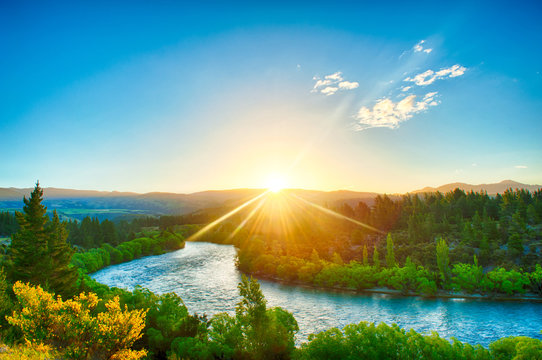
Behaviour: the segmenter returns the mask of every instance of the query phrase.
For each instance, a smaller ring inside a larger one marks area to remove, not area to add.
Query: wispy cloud
[[[332,95],[336,93],[339,89],[338,87],[328,86],[320,90],[321,93],[327,95]]]
[[[520,169],[524,169],[529,168],[527,166],[523,165],[516,165],[515,168]]]
[[[364,106],[360,108],[355,117],[358,121],[353,128],[358,131],[376,127],[385,127],[393,129],[399,127],[399,124],[411,118],[415,114],[428,109],[429,107],[439,105],[435,98],[438,92],[432,92],[426,94],[421,101],[416,101],[416,95],[410,95],[400,101],[395,103],[388,98],[381,99],[371,109]]]
[[[338,83],[339,87],[339,88],[347,90],[355,89],[355,88],[359,87],[359,83],[358,82],[342,81]]]
[[[413,48],[414,52],[423,52],[428,54],[434,49],[430,48],[424,48],[425,40],[422,40],[416,44]]]
[[[311,92],[319,92],[327,96],[335,94],[339,90],[351,90],[359,87],[359,83],[344,80],[341,72],[337,72],[332,74],[324,76],[324,80],[316,76],[312,79],[317,81],[316,82]]]
[[[460,76],[464,74],[467,68],[457,64],[448,68],[444,68],[438,71],[428,70],[413,77],[408,77],[404,79],[404,81],[413,82],[419,86],[425,86],[433,83],[436,79],[452,78]]]

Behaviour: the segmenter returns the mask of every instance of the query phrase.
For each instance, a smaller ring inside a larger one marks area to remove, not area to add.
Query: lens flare
[[[266,183],[266,188],[272,192],[274,193],[278,193],[279,192],[287,186],[287,182],[285,176],[284,176],[280,174],[272,174],[268,179]]]

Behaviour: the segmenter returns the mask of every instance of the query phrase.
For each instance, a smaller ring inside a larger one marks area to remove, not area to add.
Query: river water
[[[299,325],[298,340],[305,341],[310,333],[317,332],[334,327],[341,328],[347,324],[361,321],[395,323],[402,327],[424,333],[435,331],[447,339],[455,338],[464,342],[486,346],[494,340],[508,336],[525,336],[542,338],[542,303],[517,302],[453,299],[426,299],[415,297],[401,297],[379,294],[356,294],[329,292],[301,287],[277,284],[269,281],[259,281],[269,306],[279,306],[293,313]],[[158,294],[174,292],[181,296],[190,312],[205,313],[211,315],[221,312],[234,313],[235,305],[239,299],[237,285],[241,277],[234,264],[235,250],[233,246],[188,242],[184,249],[161,255],[147,257],[105,268],[91,275],[101,283],[130,290],[138,284]]]

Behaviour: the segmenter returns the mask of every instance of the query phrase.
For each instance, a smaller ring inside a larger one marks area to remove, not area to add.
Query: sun
[[[285,177],[281,174],[271,174],[267,179],[266,184],[265,184],[267,189],[274,193],[278,193],[287,186],[287,182]]]

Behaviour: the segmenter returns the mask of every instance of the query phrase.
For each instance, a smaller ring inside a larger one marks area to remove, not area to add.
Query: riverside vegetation
[[[409,294],[452,296],[472,294],[493,297],[517,297],[542,298],[542,194],[540,190],[533,193],[523,190],[508,190],[502,195],[491,197],[484,193],[464,192],[457,189],[446,194],[407,195],[395,200],[387,196],[377,196],[371,208],[361,201],[354,209],[346,203],[330,209],[336,213],[369,225],[365,229],[349,221],[317,212],[312,208],[292,207],[289,211],[294,221],[285,220],[284,231],[277,236],[276,224],[267,224],[261,220],[246,224],[244,229],[231,236],[241,219],[234,219],[202,237],[202,241],[232,244],[239,248],[237,263],[239,269],[248,274],[281,281],[305,284],[319,287],[357,290],[384,288]],[[373,229],[385,229],[386,236]]]
[[[310,336],[307,343],[295,346],[296,321],[292,314],[281,308],[269,308],[256,280],[244,277],[238,287],[241,297],[233,316],[225,313],[215,315],[209,319],[205,315],[191,314],[178,296],[173,293],[157,295],[143,288],[137,288],[131,292],[107,286],[93,281],[86,273],[111,263],[130,260],[136,257],[181,247],[183,235],[168,231],[117,245],[105,245],[98,249],[75,254],[66,241],[67,235],[64,223],[60,222],[56,213],[51,220],[46,215],[42,202],[42,192],[38,184],[25,204],[23,213],[16,213],[19,229],[12,237],[12,242],[3,258],[0,276],[0,320],[2,339],[10,348],[5,347],[3,357],[16,358],[127,359],[155,358],[160,359],[289,359],[507,359],[538,359],[542,351],[542,340],[523,337],[504,338],[494,342],[487,348],[442,339],[436,333],[425,335],[401,329],[395,325],[363,323],[349,325],[341,330],[335,328]],[[378,264],[382,271],[397,272],[390,237],[385,268],[383,264]],[[445,264],[447,246],[440,240],[440,263]],[[256,241],[254,247],[242,246],[239,259],[255,249],[260,242]],[[356,267],[356,263],[340,264],[339,256],[331,255],[337,259],[332,267]],[[412,260],[408,260],[403,268],[412,269]],[[363,262],[358,266],[377,267]]]

